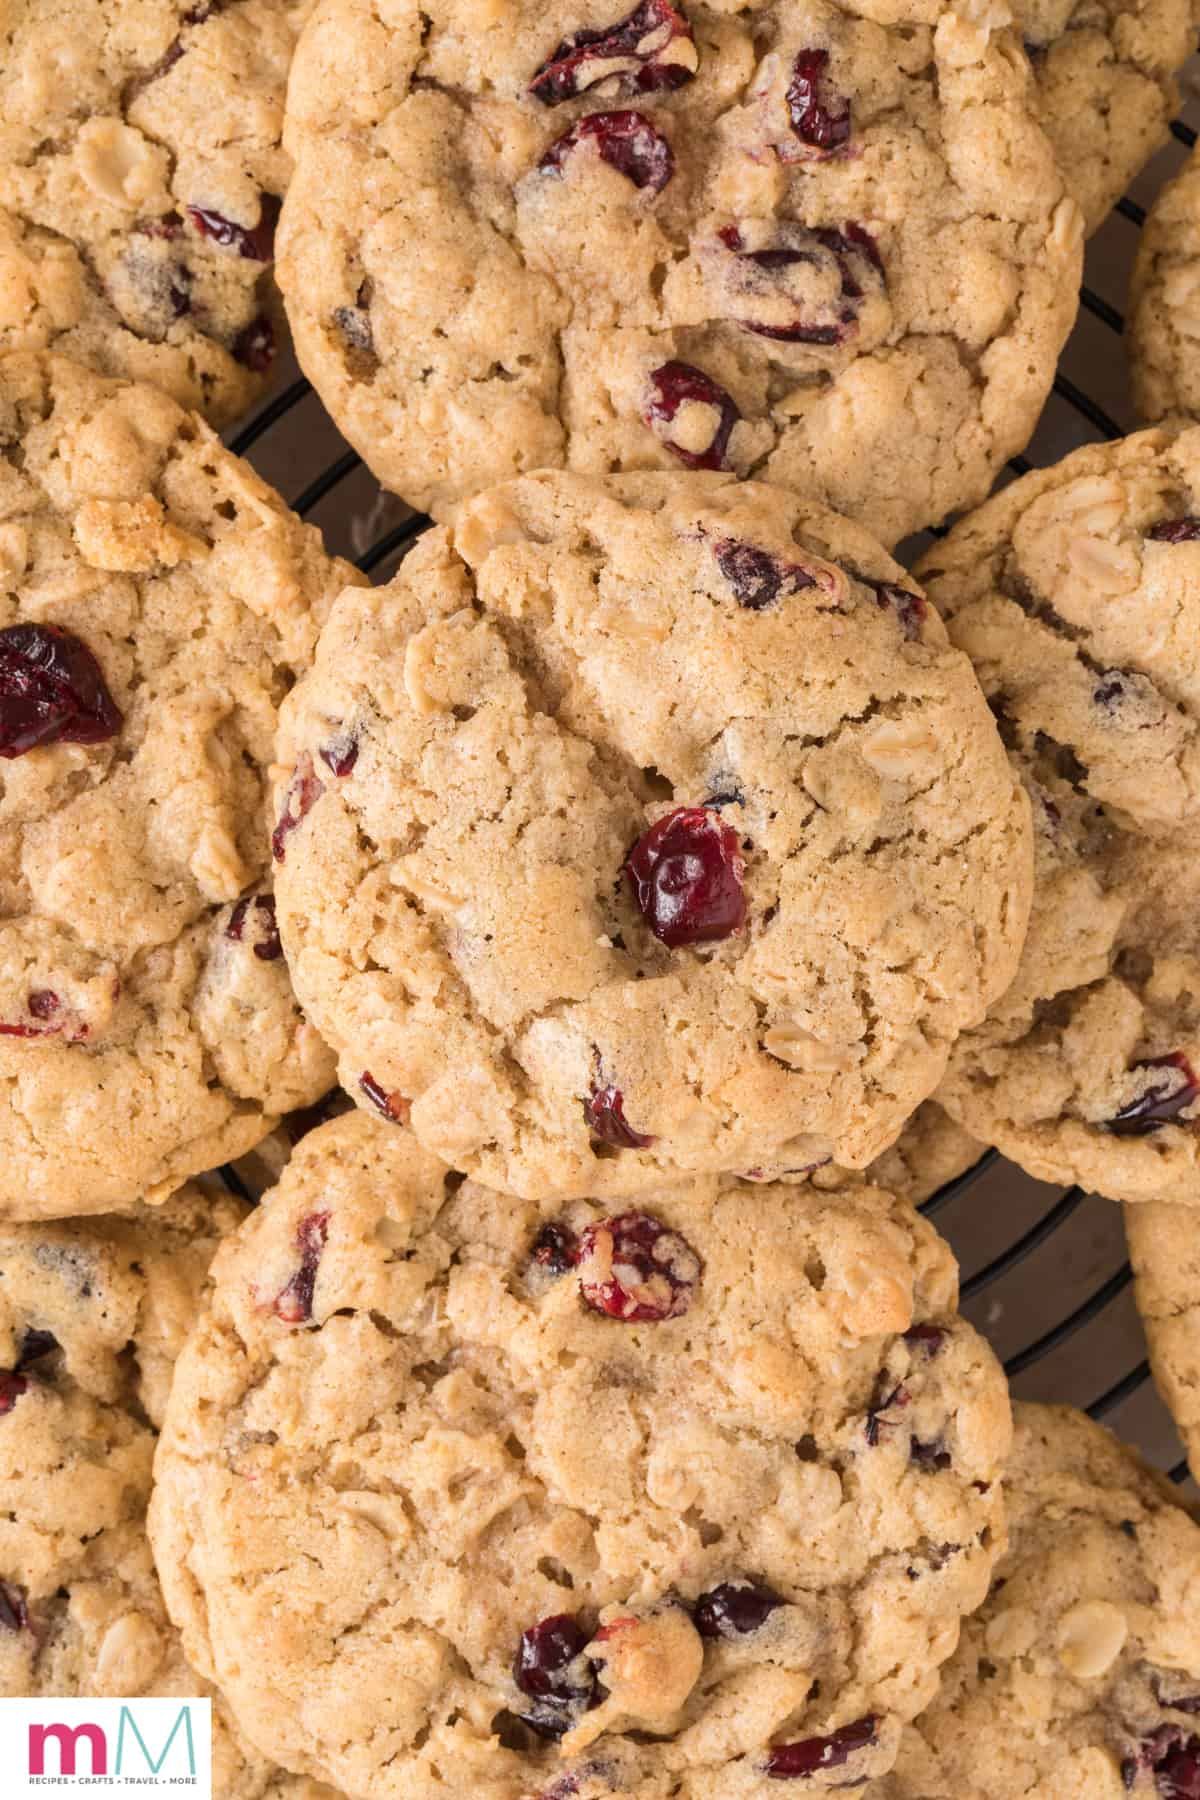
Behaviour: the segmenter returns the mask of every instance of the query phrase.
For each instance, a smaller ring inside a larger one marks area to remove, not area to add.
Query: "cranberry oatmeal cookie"
[[[1175,179],[1160,190],[1144,225],[1131,278],[1127,326],[1133,396],[1139,415],[1154,423],[1171,414],[1200,415],[1200,152],[1195,152]]]
[[[888,1145],[941,1076],[950,1045],[1012,978],[1025,928],[1031,878],[1027,808],[966,658],[948,648],[940,619],[860,528],[785,492],[710,475],[595,478],[544,472],[466,502],[455,526],[426,534],[387,588],[347,592],[336,604],[314,664],[282,711],[274,850],[280,927],[300,1000],[338,1054],[343,1084],[360,1105],[411,1125],[430,1150],[493,1187],[525,1194],[629,1194],[677,1171],[809,1167],[831,1156],[860,1169]]]
[[[1175,75],[1197,45],[1191,0],[1014,0],[1013,9],[1030,58],[1041,103],[1041,118],[1069,189],[1081,206],[1088,232],[1096,231],[1142,167],[1168,139],[1170,121],[1180,101]]]
[[[614,1217],[594,1203],[506,1202],[447,1171],[407,1132],[356,1112],[304,1137],[273,1194],[217,1256],[212,1301],[181,1357],[159,1452],[150,1524],[168,1603],[192,1660],[225,1689],[244,1729],[262,1751],[370,1800],[490,1800],[628,1794],[643,1800],[767,1800],[778,1780],[833,1769],[847,1794],[890,1766],[902,1722],[928,1701],[963,1614],[981,1601],[1004,1532],[999,1475],[1010,1437],[1006,1387],[989,1349],[956,1314],[956,1271],[948,1249],[910,1207],[868,1186],[826,1197],[804,1184],[753,1187],[715,1176],[656,1190]]]
[[[283,1112],[317,1098],[332,1080],[331,1058],[293,999],[274,921],[264,796],[279,701],[311,649],[332,597],[356,572],[324,555],[318,533],[296,520],[248,467],[224,451],[204,423],[152,388],[107,380],[58,357],[16,354],[0,362],[0,751],[4,774],[0,822],[0,1217],[31,1218],[122,1209],[139,1197],[160,1198],[188,1175],[249,1149]]]
[[[1145,1330],[1156,1385],[1178,1426],[1194,1475],[1200,1478],[1200,1238],[1191,1209],[1161,1203],[1125,1208],[1125,1227],[1135,1279],[1135,1297]]]
[[[1023,1405],[1016,1408],[1013,1454],[1006,1479],[1011,1536],[984,1607],[964,1623],[957,1651],[946,1666],[937,1699],[905,1734],[894,1772],[867,1789],[867,1800],[1130,1800],[1189,1800],[1200,1791],[1200,1528],[1176,1502],[1168,1483],[1102,1428],[1071,1408]]]
[[[216,1240],[245,1214],[238,1204],[186,1188],[160,1208],[130,1218],[0,1226],[0,1696],[213,1695],[214,1800],[339,1800],[332,1790],[282,1773],[245,1744],[219,1697],[187,1664],[162,1602],[145,1528],[154,1439],[145,1419],[160,1420],[172,1361],[191,1325]]]
[[[953,639],[972,659],[1033,804],[1037,866],[1032,920],[1017,979],[980,1028],[960,1037],[938,1097],[966,1128],[1048,1182],[1077,1182],[1116,1199],[1200,1201],[1200,710],[1200,430],[1160,429],[1076,452],[1056,467],[1022,478],[958,526],[918,567]]]
[[[300,358],[339,425],[384,483],[443,517],[463,495],[528,469],[727,469],[792,485],[865,522],[888,543],[984,496],[996,471],[1030,436],[1075,310],[1082,226],[1035,116],[1036,94],[1015,33],[943,12],[934,27],[901,4],[883,22],[822,0],[742,9],[659,0],[569,0],[550,9],[529,0],[443,0],[422,10],[412,1],[324,0],[300,40],[284,138],[298,165],[281,224],[279,273]]]
[[[312,0],[144,0],[134,8],[120,0],[3,0],[0,30],[0,349],[54,349],[111,374],[152,381],[220,426],[239,416],[263,389],[275,358],[278,305],[271,279],[275,226],[291,166],[281,147],[283,98],[296,32]]]

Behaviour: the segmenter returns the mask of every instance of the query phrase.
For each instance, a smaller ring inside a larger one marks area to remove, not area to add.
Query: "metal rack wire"
[[[963,1312],[992,1338],[1017,1395],[1072,1401],[1135,1441],[1182,1486],[1189,1477],[1173,1428],[1151,1390],[1150,1371],[1129,1293],[1133,1278],[1120,1232],[1120,1209],[1075,1187],[1058,1191],[1033,1183],[991,1149],[971,1169],[936,1193],[922,1209],[948,1237],[967,1272],[962,1284]],[[382,526],[364,549],[345,543],[345,522],[356,506],[374,517],[381,507],[380,493],[357,455],[338,437],[304,377],[297,376],[230,440],[233,449],[253,461],[287,493],[297,468],[314,468],[291,502],[298,513],[321,523],[334,551],[357,550],[356,563],[366,574],[385,578],[430,520],[384,500]],[[1111,338],[1124,332],[1123,313],[1101,288],[1122,292],[1135,238],[1117,242],[1114,231],[1142,228],[1147,207],[1128,194],[1091,248],[1078,325],[1055,378],[1052,400],[1028,454],[1010,459],[1013,476],[1056,460],[1080,442],[1119,437],[1127,429],[1089,389],[1088,372],[1112,366]],[[1164,153],[1139,185],[1147,198],[1197,140],[1196,130],[1179,118],[1170,127],[1178,150]],[[1105,334],[1100,349],[1086,334],[1093,324]],[[225,1170],[229,1182],[249,1197],[235,1170]]]

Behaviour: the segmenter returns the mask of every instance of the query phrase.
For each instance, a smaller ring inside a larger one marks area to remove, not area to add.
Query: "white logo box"
[[[26,1800],[30,1796],[102,1794],[182,1794],[190,1800],[212,1800],[212,1732],[210,1699],[169,1698],[73,1699],[0,1698],[0,1791],[6,1800]]]

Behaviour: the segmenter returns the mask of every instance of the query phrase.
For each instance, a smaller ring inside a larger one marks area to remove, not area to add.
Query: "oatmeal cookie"
[[[0,8],[0,351],[50,349],[113,375],[149,381],[220,426],[236,418],[262,392],[275,359],[280,311],[271,278],[275,228],[291,165],[281,146],[284,89],[297,30],[312,0],[138,0],[4,0]]]
[[[1037,94],[1015,30],[995,29],[983,3],[926,23],[921,6],[769,1],[736,12],[718,3],[625,0],[472,1],[323,0],[301,38],[289,91],[285,143],[297,162],[280,229],[279,274],[300,359],[339,426],[388,487],[443,518],[465,494],[528,470],[728,469],[789,485],[867,523],[887,544],[983,497],[1006,458],[1028,441],[1076,309],[1082,226],[1037,120]]]
[[[711,475],[591,478],[548,472],[507,484],[464,505],[456,525],[426,534],[387,587],[342,595],[322,635],[314,667],[283,706],[274,850],[280,927],[300,1001],[338,1054],[343,1084],[361,1106],[410,1123],[430,1150],[491,1186],[525,1195],[631,1194],[674,1172],[870,1163],[937,1083],[956,1033],[979,1018],[1015,972],[1032,884],[1027,806],[966,658],[948,647],[939,617],[861,528],[783,491]]]
[[[1004,1534],[1000,1476],[1011,1427],[1005,1383],[990,1350],[956,1314],[956,1271],[946,1246],[908,1205],[867,1186],[826,1197],[805,1184],[757,1187],[711,1177],[653,1191],[636,1212],[507,1200],[449,1173],[406,1131],[356,1112],[305,1136],[271,1197],[217,1255],[211,1304],[181,1356],[157,1460],[151,1528],[168,1604],[190,1657],[225,1689],[242,1727],[264,1753],[369,1800],[493,1800],[622,1794],[642,1800],[769,1800],[779,1779],[830,1770],[849,1796],[891,1764],[902,1722],[930,1700],[962,1615],[981,1601]]]
[[[318,532],[301,524],[247,466],[223,450],[206,424],[151,387],[108,380],[57,357],[15,354],[0,362],[0,1064],[0,1217],[23,1219],[108,1211],[170,1192],[183,1178],[252,1147],[281,1113],[318,1098],[333,1078],[330,1056],[294,1001],[275,926],[264,799],[279,702],[310,653],[332,598],[357,572],[325,556]]]

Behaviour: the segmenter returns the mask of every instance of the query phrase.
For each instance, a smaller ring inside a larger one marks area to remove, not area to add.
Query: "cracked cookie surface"
[[[950,1045],[1011,979],[1024,931],[1032,876],[1027,807],[966,659],[948,648],[940,619],[861,529],[783,491],[711,475],[592,478],[549,472],[505,485],[464,505],[456,525],[426,534],[388,587],[342,595],[322,635],[315,664],[282,709],[274,841],[279,921],[298,997],[338,1055],[343,1085],[361,1107],[410,1123],[431,1151],[493,1186],[526,1194],[632,1194],[673,1171],[810,1167],[831,1156],[860,1169],[886,1147],[940,1078]]]
[[[1200,1528],[1176,1502],[1167,1482],[1103,1429],[1070,1408],[1020,1405],[1016,1407],[1013,1453],[1006,1476],[1010,1539],[983,1607],[964,1623],[957,1650],[945,1666],[939,1696],[903,1737],[894,1772],[866,1789],[866,1800],[1128,1800],[1188,1800],[1200,1778]]]
[[[1015,33],[941,13],[933,26],[900,5],[883,22],[831,4],[676,7],[671,0],[574,0],[550,10],[526,0],[380,5],[374,0],[325,0],[302,34],[289,92],[285,143],[298,164],[281,223],[279,274],[300,359],[340,426],[385,484],[441,517],[466,493],[530,469],[729,469],[794,486],[865,522],[888,543],[984,496],[1004,458],[1027,442],[1075,310],[1082,226],[1035,116],[1037,98]]]
[[[964,1126],[1043,1180],[1083,1185],[1115,1199],[1200,1203],[1200,941],[1197,930],[1200,870],[1200,430],[1160,429],[1074,453],[1054,468],[1027,476],[966,519],[917,568],[955,643],[971,657],[1032,803],[1036,856],[1034,907],[1018,975],[983,1025],[958,1040],[939,1098]]]
[[[989,1349],[956,1314],[956,1272],[947,1247],[907,1205],[867,1186],[825,1197],[804,1184],[754,1187],[708,1177],[643,1195],[640,1212],[606,1216],[597,1203],[520,1203],[453,1176],[406,1131],[355,1112],[305,1136],[266,1203],[217,1255],[211,1304],[181,1357],[158,1456],[151,1528],[169,1606],[192,1659],[225,1689],[244,1729],[263,1751],[370,1800],[489,1800],[627,1794],[642,1800],[767,1800],[785,1767],[834,1770],[848,1794],[888,1767],[901,1723],[928,1700],[964,1612],[980,1601],[1004,1531],[999,1479],[1010,1428],[1005,1384]]]
[[[285,1774],[257,1754],[242,1738],[219,1696],[188,1666],[163,1604],[145,1530],[155,1435],[145,1420],[159,1422],[174,1357],[193,1321],[217,1238],[235,1227],[246,1208],[188,1187],[152,1212],[78,1222],[0,1227],[0,1696],[210,1696],[213,1700],[214,1800],[339,1800],[332,1789]]]
[[[1040,116],[1069,189],[1081,206],[1088,232],[1096,231],[1144,164],[1168,139],[1170,121],[1180,101],[1175,75],[1196,46],[1196,32],[1190,0],[1015,0],[1013,10],[1030,59],[1041,105]]]
[[[150,387],[107,380],[60,358],[15,354],[0,364],[0,1075],[0,1216],[30,1218],[122,1209],[138,1197],[160,1198],[187,1176],[250,1148],[280,1113],[318,1098],[332,1078],[330,1055],[298,1011],[282,958],[269,888],[265,790],[280,699],[311,648],[334,593],[356,579],[247,467],[223,449],[205,424]]]
[[[1153,423],[1173,414],[1200,415],[1200,153],[1194,152],[1179,174],[1158,193],[1143,228],[1131,277],[1127,324],[1132,392],[1139,415]]]
[[[1193,1213],[1187,1208],[1153,1203],[1125,1208],[1125,1227],[1135,1280],[1134,1295],[1145,1330],[1155,1382],[1179,1429],[1194,1474],[1200,1473],[1200,1252]]]
[[[281,146],[283,99],[295,38],[309,3],[280,0],[142,0],[134,9],[118,0],[6,0],[0,24],[0,350],[56,350],[109,374],[150,381],[221,426],[243,413],[265,386],[276,355],[280,311],[270,275],[275,225],[291,165]]]

